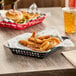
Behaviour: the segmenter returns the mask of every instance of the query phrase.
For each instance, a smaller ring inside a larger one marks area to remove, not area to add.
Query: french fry
[[[47,39],[43,39],[43,42],[47,41],[51,42],[54,41],[58,43],[60,43],[60,40],[58,38],[54,37],[51,37]]]
[[[54,47],[54,45],[50,43],[47,49],[48,50]]]
[[[30,37],[29,39],[28,37],[28,41],[30,41],[35,42],[35,38],[34,37]]]
[[[34,49],[39,49],[41,47],[39,46],[41,45],[37,44],[33,43],[35,44],[28,44],[27,47],[36,48]]]
[[[51,41],[54,41],[58,44],[61,42],[57,37],[53,37],[52,36]]]
[[[57,45],[58,43],[56,41],[52,41],[51,43],[53,46],[53,47]]]
[[[27,45],[34,45],[36,43],[29,41],[27,41]]]
[[[43,41],[37,38],[35,38],[35,42],[39,44],[43,43]]]
[[[22,45],[27,46],[27,41],[25,40],[21,40],[18,42]]]
[[[43,41],[37,38],[34,38],[32,37],[27,40],[30,41],[31,41],[35,43],[41,44]]]
[[[42,39],[41,40],[50,38],[49,34],[48,36],[39,36],[38,39]]]
[[[35,38],[36,36],[36,32],[33,32],[32,36],[31,37]]]
[[[43,38],[43,42],[48,41],[50,42],[51,40],[51,36],[50,38],[44,39]]]
[[[40,49],[42,50],[46,50],[49,46],[50,42],[49,41],[45,41],[45,42],[41,44]]]

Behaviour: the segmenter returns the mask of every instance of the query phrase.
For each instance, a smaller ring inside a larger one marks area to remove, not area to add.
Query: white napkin
[[[62,54],[67,58],[65,59],[69,60],[69,62],[71,62],[76,68],[76,50],[72,50],[70,51],[62,52]]]
[[[65,40],[57,46],[58,48],[58,46],[67,47],[74,47],[75,46],[73,42],[69,39],[67,39]]]
[[[34,3],[31,5],[30,6],[27,10],[27,12],[32,13],[45,14],[47,15],[45,16],[51,16],[51,13],[47,12],[41,12],[38,8],[36,4],[37,3]]]

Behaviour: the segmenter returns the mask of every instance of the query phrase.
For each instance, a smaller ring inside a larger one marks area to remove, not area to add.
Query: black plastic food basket
[[[14,54],[18,55],[27,56],[39,58],[43,58],[49,55],[50,54],[51,54],[57,50],[61,49],[63,47],[55,47],[50,50],[52,51],[42,52],[38,52],[30,50],[21,49],[17,48],[12,48],[8,47],[12,52]],[[70,38],[67,37],[62,37],[63,40],[68,39]]]

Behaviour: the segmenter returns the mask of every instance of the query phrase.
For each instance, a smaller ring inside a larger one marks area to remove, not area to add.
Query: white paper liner
[[[51,16],[51,13],[49,12],[43,12],[39,10],[36,4],[37,3],[33,3],[27,10],[27,12],[32,13],[45,14],[47,15],[45,16]]]
[[[26,40],[33,34],[31,33],[27,33],[20,35],[7,41],[8,42],[4,43],[4,46],[12,48],[16,48],[28,50],[32,50],[31,49],[23,46],[18,43],[20,39],[21,40]],[[58,45],[54,47],[60,47],[58,46],[65,47],[74,47],[74,46],[73,42],[69,39],[67,39],[63,41],[63,40],[60,35],[58,31],[56,29],[52,29],[48,30],[49,29],[45,30],[40,32],[39,31],[37,35],[39,36],[42,35],[40,36],[47,35],[58,36],[62,42]],[[9,47],[8,45],[9,43]]]

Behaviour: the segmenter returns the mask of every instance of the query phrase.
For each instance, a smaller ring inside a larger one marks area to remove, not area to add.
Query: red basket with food
[[[14,29],[21,30],[36,24],[40,23],[45,19],[46,15],[45,14],[31,13],[24,11],[10,10],[6,12],[5,15],[6,17],[2,19],[4,20],[0,21],[0,27],[6,27]]]

